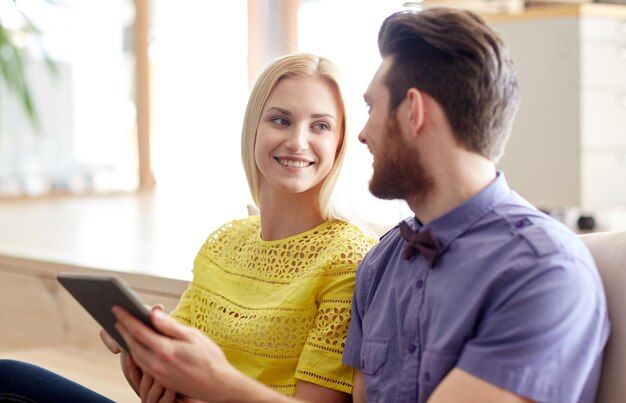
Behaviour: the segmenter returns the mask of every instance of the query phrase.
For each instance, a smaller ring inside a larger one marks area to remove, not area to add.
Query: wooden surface
[[[98,335],[100,327],[97,323],[69,294],[56,280],[56,271],[50,271],[44,268],[40,271],[25,270],[21,271],[5,266],[0,266],[0,328],[0,350],[19,349],[37,347],[68,345],[84,348],[98,350],[103,347]],[[146,305],[163,304],[168,312],[174,308],[187,282],[177,280],[145,281],[143,276],[130,277],[121,275],[133,288]]]
[[[484,14],[484,18],[490,21],[505,21],[531,19],[560,17],[573,16],[586,16],[620,18],[626,18],[626,5],[593,3],[585,3],[583,4],[561,4],[539,5],[527,7],[523,12],[518,13],[496,14]]]
[[[101,342],[99,335],[100,325],[56,282],[56,274],[62,271],[94,272],[99,270],[78,266],[17,257],[1,256],[0,262],[0,357],[21,360],[40,366],[98,392],[118,402],[135,402],[139,401],[123,377],[119,366],[118,357],[109,353]],[[173,309],[186,285],[187,281],[142,274],[108,271],[121,277],[131,285],[146,305],[163,304],[168,312]]]
[[[152,193],[126,196],[28,200],[0,203],[0,307],[0,350],[67,345],[85,348],[101,348],[98,332],[99,326],[61,286],[55,279],[59,272],[100,272],[117,275],[127,282],[148,305],[163,304],[168,311],[173,309],[191,277],[194,256],[208,234],[197,218],[174,213],[176,206],[168,207],[157,201]]]
[[[177,198],[157,198],[152,192],[136,195],[126,195],[5,201],[0,202],[0,329],[0,358],[13,358],[39,365],[97,391],[118,402],[135,402],[139,400],[127,384],[119,368],[118,358],[107,351],[99,339],[100,327],[56,281],[56,275],[62,271],[95,272],[99,271],[121,276],[138,294],[147,305],[161,303],[169,312],[174,308],[191,275],[195,255],[208,235],[218,224],[204,215],[206,200],[185,198],[182,209]]]
[[[172,195],[160,197],[152,191],[140,194],[4,201],[0,202],[0,265],[10,260],[13,265],[19,258],[22,268],[37,267],[40,263],[73,266],[79,268],[109,270],[117,272],[139,274],[177,280],[190,280],[194,257],[208,235],[226,221],[221,212],[221,205],[208,199]],[[240,217],[246,216],[245,205],[242,201]]]

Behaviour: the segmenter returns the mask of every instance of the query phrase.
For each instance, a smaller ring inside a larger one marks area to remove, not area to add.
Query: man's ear
[[[410,88],[407,92],[406,96],[408,101],[409,113],[409,122],[412,135],[416,135],[421,129],[424,123],[425,116],[424,105],[424,101],[423,94],[418,90],[414,88]]]

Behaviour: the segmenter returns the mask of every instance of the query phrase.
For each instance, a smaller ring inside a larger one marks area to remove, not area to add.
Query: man
[[[415,215],[387,233],[359,265],[350,326],[343,362],[357,369],[353,391],[355,402],[594,402],[603,351],[609,332],[604,292],[591,256],[573,232],[537,210],[510,189],[495,165],[506,143],[519,100],[516,78],[503,41],[481,18],[470,12],[446,9],[429,9],[416,13],[398,13],[387,18],[379,32],[379,47],[383,60],[365,95],[371,116],[358,138],[368,146],[374,158],[370,191],[382,199],[405,199]]]

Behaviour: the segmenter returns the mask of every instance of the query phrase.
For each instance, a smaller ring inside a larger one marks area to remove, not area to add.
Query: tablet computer
[[[143,304],[137,295],[124,281],[117,277],[108,275],[77,273],[61,273],[56,277],[60,283],[105,330],[108,334],[112,336],[123,349],[128,352],[128,347],[121,335],[116,331],[114,324],[118,321],[111,310],[113,306],[117,305],[122,307],[142,322],[157,332],[150,319],[150,308]]]

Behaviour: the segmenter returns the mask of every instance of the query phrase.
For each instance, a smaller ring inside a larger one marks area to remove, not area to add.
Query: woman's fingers
[[[151,309],[152,310],[156,310],[165,311],[164,305],[160,304],[158,304],[154,305]]]
[[[146,403],[168,403],[173,402],[173,399],[168,396],[170,396],[169,391],[164,388],[163,385],[153,379],[152,378],[152,383],[146,396]]]
[[[152,356],[150,353],[150,349],[148,349],[136,338],[131,334],[128,327],[126,327],[124,323],[120,321],[115,324],[116,328],[120,334],[124,339],[132,355],[132,358],[138,366],[144,370],[148,370],[151,368],[150,363],[150,359]],[[147,331],[152,332],[152,331],[148,329]]]
[[[149,392],[150,392],[154,382],[154,378],[149,374],[148,373],[144,373],[141,379],[140,384],[140,395],[142,403],[146,403],[150,402],[149,397]]]
[[[128,373],[128,377],[132,387],[139,396],[140,394],[140,385],[143,374],[143,372],[139,366],[137,365],[132,357],[126,353],[122,353],[126,362],[126,368]]]
[[[182,325],[168,315],[162,311],[158,310],[153,310],[151,314],[151,318],[152,322],[159,331],[163,334],[171,338],[182,340],[188,340],[191,336],[190,328]]]
[[[121,308],[114,306],[113,311],[118,321],[115,326],[125,341],[133,358],[144,374],[148,373],[166,389],[178,392],[183,395],[199,396],[205,393],[207,376],[216,388],[220,386],[219,380],[213,379],[214,375],[225,373],[217,370],[230,366],[220,347],[196,329],[182,325],[157,308],[151,312],[151,319],[160,334],[150,328]],[[169,395],[163,392],[162,400],[168,401]]]
[[[159,403],[175,403],[177,398],[177,394],[176,392],[169,389],[165,389],[164,393],[162,395],[160,401],[159,399]]]
[[[115,340],[103,329],[101,329],[99,333],[101,339],[109,351],[110,351],[114,354],[118,354],[118,353],[122,352],[122,350]]]
[[[161,336],[148,327],[122,308],[115,306],[112,311],[118,320],[116,324],[116,328],[124,338],[130,349],[132,349],[131,344],[135,344],[139,343],[144,345],[153,350],[158,346]],[[135,355],[136,351],[132,351],[133,355]]]
[[[112,310],[119,322],[117,323],[122,323],[128,332],[141,343],[153,350],[159,345],[160,341],[159,335],[153,331],[122,308],[115,306]],[[159,309],[153,309],[151,313],[151,320],[156,329],[164,335],[174,339],[188,340],[190,336],[190,329],[180,324],[165,313]]]

